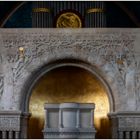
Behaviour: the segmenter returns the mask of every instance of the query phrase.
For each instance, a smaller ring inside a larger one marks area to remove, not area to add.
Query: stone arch
[[[29,105],[30,97],[32,93],[32,90],[35,85],[40,78],[48,72],[54,69],[65,66],[69,66],[78,67],[84,69],[88,71],[92,74],[96,76],[98,80],[100,80],[103,85],[104,86],[109,100],[110,112],[114,112],[115,110],[115,104],[113,94],[111,89],[108,83],[104,78],[101,73],[100,70],[97,69],[96,66],[94,66],[90,64],[77,60],[64,60],[60,61],[56,61],[52,63],[48,63],[47,65],[42,67],[38,69],[34,72],[31,75],[28,79],[28,80],[25,84],[23,88],[22,95],[22,100],[20,106],[20,110],[25,113],[29,113]]]

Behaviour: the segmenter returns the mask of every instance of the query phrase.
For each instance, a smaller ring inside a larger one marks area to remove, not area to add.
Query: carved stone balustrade
[[[111,122],[112,132],[112,138],[117,139],[115,138],[120,139],[140,139],[140,112],[119,112],[117,113],[110,113],[109,116]]]
[[[12,139],[27,138],[27,136],[25,132],[27,131],[27,121],[29,114],[24,114],[20,112],[22,111],[0,111],[0,138],[3,139]]]

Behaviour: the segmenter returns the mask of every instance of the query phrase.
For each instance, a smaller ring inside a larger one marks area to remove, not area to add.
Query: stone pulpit
[[[53,138],[63,138],[67,139],[72,138],[72,139],[81,138],[95,138],[96,131],[94,125],[94,111],[95,105],[92,103],[62,103],[60,104],[45,104],[45,121],[43,133],[44,133],[44,137],[45,139],[48,138],[48,139]]]

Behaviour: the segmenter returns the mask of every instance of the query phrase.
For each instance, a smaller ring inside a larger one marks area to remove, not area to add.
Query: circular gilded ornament
[[[82,22],[79,16],[76,14],[72,12],[66,12],[62,14],[58,17],[56,24],[56,27],[59,28],[78,28],[82,27]]]

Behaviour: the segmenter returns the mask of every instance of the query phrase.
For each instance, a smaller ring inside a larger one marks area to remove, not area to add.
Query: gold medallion
[[[56,23],[56,27],[59,28],[78,28],[82,27],[82,23],[80,17],[76,14],[72,12],[68,12],[61,14],[58,18]]]

